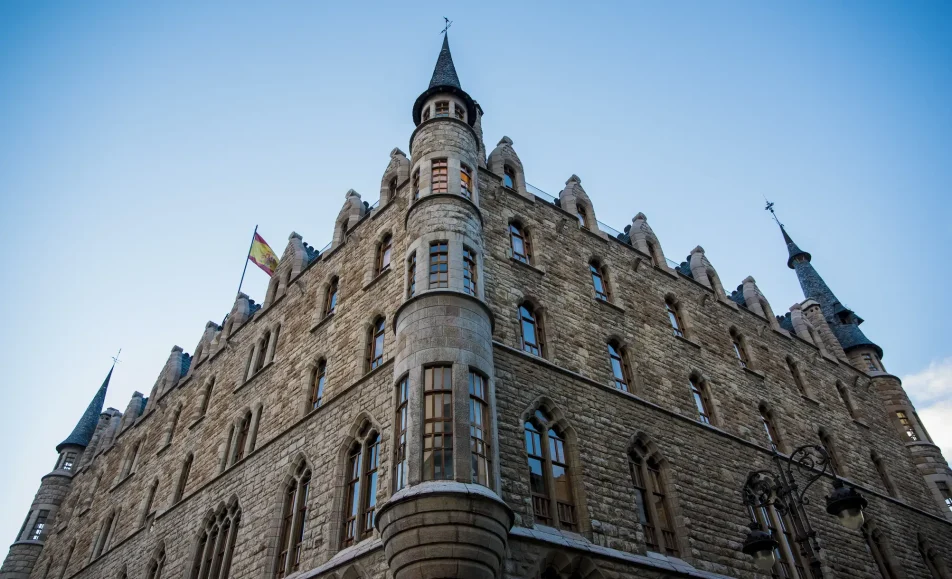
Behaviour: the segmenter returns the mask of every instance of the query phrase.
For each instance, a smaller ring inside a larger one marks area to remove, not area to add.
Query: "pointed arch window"
[[[140,527],[146,524],[149,520],[150,515],[152,511],[152,507],[159,483],[159,482],[156,478],[150,487],[140,515],[139,524]]]
[[[279,536],[278,554],[274,574],[275,579],[283,577],[300,569],[302,547],[307,521],[309,488],[311,480],[311,472],[303,462],[298,467],[293,478],[288,482],[284,495],[281,530]]]
[[[338,292],[339,278],[335,276],[331,280],[328,286],[325,297],[324,314],[326,316],[335,313],[338,299]]]
[[[541,320],[537,315],[535,308],[529,303],[525,303],[518,308],[520,320],[522,349],[531,354],[538,356],[544,356],[544,349],[543,330]]]
[[[363,441],[355,441],[348,453],[346,465],[346,502],[344,506],[344,522],[341,546],[345,548],[373,535],[373,518],[375,513],[378,478],[379,456],[379,433],[370,430]]]
[[[119,481],[134,473],[137,464],[141,442],[136,442],[129,450],[124,461],[122,470],[119,477]]]
[[[511,223],[509,226],[510,241],[512,257],[517,260],[527,264],[531,264],[531,246],[528,233],[519,223]]]
[[[182,407],[180,405],[175,411],[172,417],[169,427],[165,442],[166,445],[171,444],[174,437],[175,433],[182,411]]]
[[[208,410],[211,401],[211,397],[213,390],[215,380],[213,376],[207,383],[201,402],[199,410],[199,414],[198,418],[204,417]]]
[[[390,179],[388,186],[388,200],[391,200],[395,198],[397,192],[398,180],[396,176]]]
[[[627,352],[615,339],[607,343],[609,359],[613,374],[615,387],[620,390],[630,393],[631,373],[626,358]]]
[[[697,377],[693,377],[689,379],[689,384],[692,395],[698,414],[698,418],[702,423],[714,425],[714,422],[712,410],[713,406],[710,397],[709,389],[705,380]]]
[[[802,396],[810,398],[810,393],[807,389],[802,377],[799,367],[793,359],[788,356],[786,359],[787,366],[795,385]]]
[[[369,338],[367,360],[368,371],[378,367],[383,363],[385,330],[385,319],[381,316],[376,318],[369,331]]]
[[[355,443],[348,454],[346,471],[347,477],[345,482],[347,490],[345,508],[344,532],[342,544],[345,548],[351,545],[356,541],[358,534],[357,528],[359,523],[360,469],[361,447],[359,443]]]
[[[923,560],[933,579],[949,579],[950,575],[949,571],[944,561],[934,547],[931,546],[925,538],[920,537],[918,543],[918,550]]]
[[[438,241],[430,243],[429,254],[429,289],[446,288],[449,286],[448,262],[448,241]]]
[[[782,448],[779,432],[777,428],[775,419],[773,413],[764,403],[759,408],[763,427],[768,441],[772,448],[778,449]]]
[[[408,399],[408,379],[405,375],[397,385],[396,433],[395,456],[395,461],[394,487],[395,491],[403,488],[407,483],[407,449],[406,451],[407,437]]]
[[[251,411],[249,409],[238,423],[237,432],[237,436],[234,442],[232,463],[236,463],[244,458],[246,453],[246,448],[248,445],[250,435],[252,419]]]
[[[584,228],[587,227],[587,213],[585,208],[580,204],[576,204],[576,213],[580,226]]]
[[[672,514],[665,490],[664,478],[659,458],[648,450],[649,449],[640,440],[629,453],[629,468],[636,499],[636,511],[644,532],[647,550],[678,557],[679,551]]]
[[[432,160],[431,170],[431,193],[446,193],[448,190],[448,162],[446,158]]]
[[[837,381],[835,385],[838,393],[850,417],[855,420],[857,419],[856,411],[848,388],[841,382]]]
[[[190,454],[183,463],[175,493],[173,496],[173,504],[179,502],[182,498],[186,489],[193,461],[193,455]]]
[[[867,549],[878,567],[883,579],[899,579],[890,559],[889,552],[885,537],[879,529],[871,529],[867,524],[862,527],[863,535],[867,545]]]
[[[310,408],[313,410],[321,406],[323,400],[326,381],[326,360],[320,359],[313,371],[310,392]]]
[[[252,375],[257,373],[262,370],[266,362],[266,358],[269,344],[271,340],[271,330],[266,330],[257,344],[256,357],[253,368]]]
[[[419,199],[420,195],[420,172],[417,168],[412,175],[411,182],[412,200],[415,201]]]
[[[551,419],[541,408],[525,422],[525,440],[530,478],[530,489],[535,520],[541,524],[558,527],[570,531],[576,531],[578,527],[572,480],[566,456],[565,437],[560,428],[551,424]]]
[[[165,549],[164,548],[150,561],[147,572],[147,579],[161,579],[166,559]]]
[[[897,495],[895,487],[889,475],[883,460],[875,451],[872,451],[870,457],[875,467],[883,485],[887,492],[892,497],[896,497]]]
[[[72,556],[75,550],[75,540],[73,540],[70,546],[64,559],[63,566],[60,572],[59,579],[63,579],[66,576],[69,564],[71,561]],[[160,577],[153,575],[151,569],[151,564],[150,566],[148,579],[160,579]]]
[[[414,251],[409,258],[407,264],[407,297],[409,298],[415,296],[416,284],[416,277],[417,261],[416,252]]]
[[[391,260],[392,246],[392,235],[388,233],[383,238],[378,248],[376,260],[375,274],[378,275],[389,268]]]
[[[192,566],[191,579],[227,579],[229,575],[237,533],[240,521],[241,512],[236,503],[228,508],[222,508],[219,513],[207,520],[199,537],[194,560]]]
[[[469,371],[469,395],[472,477],[472,482],[484,486],[491,487],[491,452],[489,439],[490,417],[490,411],[487,379],[482,375],[473,371]]]
[[[99,534],[94,544],[92,555],[90,560],[94,560],[102,555],[108,548],[112,533],[115,527],[117,516],[115,512],[110,513],[101,526]]]
[[[673,297],[667,297],[665,300],[665,306],[667,315],[675,336],[685,338],[684,328],[685,328],[680,312],[680,305]]]
[[[426,367],[424,371],[423,403],[424,407],[423,458],[423,480],[452,480],[454,476],[453,449],[453,418],[452,365]]]
[[[515,189],[514,185],[516,180],[516,175],[514,169],[508,165],[504,165],[504,172],[503,181],[504,187],[511,189]]]
[[[461,195],[467,199],[471,199],[472,195],[472,176],[470,168],[464,164],[461,164],[460,169],[460,177]]]
[[[840,460],[835,443],[832,437],[825,429],[821,428],[818,433],[821,444],[827,452],[830,458],[830,464],[836,474],[845,475],[846,471],[844,463]]]
[[[597,262],[593,261],[589,265],[591,275],[596,299],[604,301],[610,301],[610,296],[611,296],[606,274],[605,267],[601,265]]]
[[[741,367],[746,369],[750,367],[750,361],[746,346],[746,341],[742,335],[735,329],[731,328],[730,333],[733,349]]]
[[[477,296],[477,266],[475,252],[470,248],[464,245],[463,252],[463,289],[465,293],[473,296]]]

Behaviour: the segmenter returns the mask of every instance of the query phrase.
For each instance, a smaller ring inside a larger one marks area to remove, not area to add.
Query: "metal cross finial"
[[[773,218],[778,224],[782,229],[783,224],[780,222],[775,213],[774,208],[775,203],[768,200],[764,197],[766,204],[765,209],[771,213]]]
[[[444,28],[441,32],[441,34],[446,34],[449,28],[452,24],[452,22],[448,18],[444,17],[445,23],[446,24]]]
[[[121,355],[121,348],[120,348],[115,357],[111,357],[114,363],[113,366],[117,363],[120,363],[121,361],[119,358],[120,353]]]

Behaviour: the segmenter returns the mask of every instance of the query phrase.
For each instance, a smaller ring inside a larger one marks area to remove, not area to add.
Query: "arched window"
[[[293,478],[288,483],[285,491],[277,558],[274,573],[275,579],[300,570],[301,554],[307,519],[307,504],[311,479],[311,472],[303,462],[297,469]]]
[[[730,333],[733,349],[741,367],[746,368],[750,368],[750,361],[746,346],[746,341],[742,335],[734,328],[730,328]]]
[[[210,404],[211,398],[212,393],[215,381],[213,376],[206,385],[204,393],[201,402],[198,418],[204,417],[206,414]]]
[[[620,390],[630,393],[631,373],[626,358],[626,352],[616,340],[612,340],[607,344],[609,359],[613,374],[615,387]]]
[[[565,436],[557,425],[552,425],[550,417],[542,410],[538,410],[525,423],[525,440],[530,476],[530,489],[532,497],[533,513],[537,523],[556,527],[575,532],[578,527],[575,503],[565,446]],[[555,504],[555,516],[553,516],[552,504]]]
[[[63,566],[60,572],[59,579],[63,579],[67,573],[68,567],[75,549],[75,539],[71,544],[64,559]],[[150,571],[147,579],[160,579],[160,577],[156,576],[151,573],[151,566]]]
[[[773,413],[766,404],[761,404],[759,409],[763,425],[768,442],[772,448],[778,449],[782,448],[779,431],[777,428]]]
[[[471,248],[464,246],[463,251],[463,289],[466,294],[477,296],[477,267],[475,253]]]
[[[253,369],[252,375],[262,370],[266,362],[266,358],[269,344],[271,339],[271,332],[266,330],[258,343],[257,353]]]
[[[856,413],[849,390],[841,381],[837,381],[835,385],[838,393],[848,413],[853,420],[857,419]]]
[[[503,181],[504,187],[511,189],[515,189],[515,184],[516,178],[514,169],[508,165],[504,165],[504,172]]]
[[[369,330],[369,340],[367,354],[367,367],[368,371],[376,368],[383,363],[385,330],[385,320],[382,316],[375,319],[374,323]]]
[[[545,356],[543,332],[541,321],[537,316],[534,309],[531,304],[526,303],[519,306],[522,349],[531,354],[538,356]]]
[[[149,564],[147,572],[147,579],[161,579],[166,557],[165,549],[163,547],[156,556],[155,555]]]
[[[414,201],[418,200],[420,195],[420,172],[417,168],[412,175],[411,183],[412,199]]]
[[[680,312],[680,304],[671,296],[665,298],[665,306],[667,315],[675,336],[685,338],[685,327]]]
[[[178,503],[182,498],[186,489],[193,461],[193,455],[190,454],[184,461],[180,474],[179,479],[173,498],[173,504]]]
[[[391,259],[392,245],[392,236],[388,232],[384,237],[378,247],[375,266],[375,275],[378,275],[389,268]]]
[[[101,526],[99,534],[94,543],[94,547],[90,561],[94,560],[102,555],[108,548],[116,523],[117,516],[115,512],[111,512],[103,522]]]
[[[783,515],[771,504],[756,507],[748,506],[749,515],[762,526],[760,527],[768,532],[777,543],[774,553],[776,561],[771,575],[779,579],[793,579],[797,576],[792,573],[792,568],[796,568],[798,576],[803,579],[807,579],[803,558],[799,547],[795,541],[791,532],[792,526],[787,520],[787,515]]]
[[[233,464],[241,460],[245,457],[251,430],[252,416],[250,409],[245,414],[238,423],[237,430],[237,434],[234,445],[232,463]]]
[[[379,463],[379,435],[374,431],[370,431],[363,442],[355,441],[348,453],[346,467],[346,502],[344,506],[344,522],[341,546],[345,548],[373,535],[373,518],[375,514]]]
[[[166,445],[171,444],[182,412],[182,407],[178,406],[172,416],[166,437],[165,443]]]
[[[397,192],[398,180],[396,176],[391,178],[388,185],[388,200],[391,200],[395,198]]]
[[[120,480],[134,473],[137,464],[141,442],[135,442],[129,450],[126,456],[121,473],[119,478]]]
[[[844,463],[841,461],[832,437],[825,429],[820,428],[818,434],[821,444],[827,452],[830,458],[830,464],[836,474],[845,475],[846,471]]]
[[[606,301],[610,301],[610,291],[604,266],[600,265],[597,261],[594,261],[589,264],[590,271],[595,292],[596,299]]]
[[[453,450],[453,417],[452,366],[432,366],[424,369],[423,404],[424,408],[423,453],[423,480],[452,480],[454,475]]]
[[[416,252],[413,252],[407,262],[407,297],[410,298],[415,295],[416,283],[416,275],[417,263]]]
[[[320,359],[313,371],[311,382],[310,395],[310,408],[313,410],[319,408],[323,399],[326,380],[326,360]]]
[[[933,579],[949,579],[950,575],[949,571],[944,561],[934,547],[929,544],[928,540],[920,536],[918,542],[918,549],[921,556]]]
[[[159,485],[159,481],[155,479],[150,487],[143,505],[139,520],[139,525],[140,527],[144,525],[148,522],[155,496]]]
[[[461,164],[460,169],[460,175],[461,195],[467,199],[471,199],[472,195],[472,180],[471,169],[464,164]]]
[[[396,443],[394,446],[395,458],[394,491],[402,489],[407,483],[407,453],[406,449],[407,439],[408,397],[408,379],[405,375],[397,385],[397,402],[395,423],[396,427]]]
[[[528,233],[519,223],[511,223],[509,226],[510,241],[512,257],[517,260],[527,264],[531,264],[531,247]]]
[[[663,264],[659,262],[658,251],[656,244],[650,239],[646,239],[645,242],[647,246],[652,265],[659,267]]]
[[[229,508],[221,507],[218,513],[207,520],[199,537],[191,572],[191,579],[228,579],[241,513],[236,503]]]
[[[338,288],[339,280],[336,276],[331,279],[326,292],[324,307],[324,315],[326,316],[335,313],[338,299]]]
[[[802,396],[810,398],[810,396],[806,388],[798,366],[788,355],[786,362],[792,378],[798,390]]]
[[[431,166],[431,193],[447,193],[448,189],[448,162],[446,158],[434,159]]]
[[[886,539],[882,532],[878,529],[873,529],[867,524],[862,527],[863,536],[866,541],[868,550],[878,567],[883,579],[900,579],[893,567]]]
[[[689,380],[689,384],[692,395],[698,414],[698,418],[701,422],[712,425],[715,423],[712,411],[713,406],[710,398],[709,389],[706,381],[693,375]]]
[[[471,447],[472,482],[484,486],[491,487],[491,468],[490,429],[490,414],[489,397],[487,380],[480,373],[469,371],[469,400]]]
[[[870,457],[875,467],[883,485],[887,492],[892,497],[896,497],[896,489],[886,469],[885,464],[881,457],[874,451],[872,451]]]
[[[662,553],[675,557],[679,555],[679,551],[674,522],[666,495],[664,480],[659,457],[649,451],[642,441],[638,441],[629,452],[629,469],[635,490],[637,515],[644,531],[647,550]]]
[[[580,204],[576,204],[576,213],[579,223],[580,227],[587,227],[587,214],[585,208]]]
[[[447,241],[439,241],[430,243],[429,254],[429,289],[446,288],[449,286],[448,281],[448,245]]]

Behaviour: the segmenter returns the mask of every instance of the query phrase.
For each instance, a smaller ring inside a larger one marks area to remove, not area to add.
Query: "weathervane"
[[[772,215],[773,219],[777,222],[780,227],[783,228],[783,224],[780,222],[775,213],[774,208],[775,203],[768,200],[764,197],[766,203],[765,210],[769,211]]]
[[[444,17],[445,23],[446,24],[444,28],[441,32],[441,34],[446,34],[449,28],[452,24],[452,20],[451,22],[447,17]]]
[[[114,364],[113,365],[114,367],[116,363],[120,363],[121,361],[119,358],[120,353],[121,355],[121,348],[120,348],[116,356],[110,358],[113,360]]]

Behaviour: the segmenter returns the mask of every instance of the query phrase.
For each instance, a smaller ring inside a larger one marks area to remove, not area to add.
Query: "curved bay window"
[[[367,370],[369,371],[378,368],[383,362],[385,330],[385,320],[382,316],[375,319],[374,323],[369,330],[367,356]]]
[[[674,556],[680,555],[672,516],[666,495],[660,459],[639,440],[629,452],[629,470],[635,491],[637,515],[644,531],[647,550]]]
[[[344,506],[344,523],[341,547],[345,548],[373,535],[373,519],[376,507],[379,459],[379,435],[374,431],[370,431],[363,442],[355,441],[348,454],[346,465],[346,502]]]
[[[326,361],[321,359],[317,364],[313,371],[310,392],[310,409],[313,410],[321,406],[323,400],[326,381]]]
[[[394,446],[395,457],[394,490],[401,490],[407,483],[407,453],[406,449],[407,439],[408,395],[408,378],[404,377],[400,381],[397,387],[397,406],[395,423],[396,427],[396,443]]]
[[[489,441],[490,433],[490,412],[487,380],[480,374],[470,371],[469,376],[469,405],[471,444],[472,482],[484,486],[491,487],[491,450]]]
[[[472,199],[472,178],[471,169],[467,166],[461,163],[460,170],[460,182],[461,190],[460,188],[461,195],[467,199]]]
[[[576,532],[578,527],[575,503],[570,474],[566,456],[565,437],[559,428],[551,423],[550,417],[542,410],[538,410],[525,424],[525,441],[530,477],[530,489],[532,500],[534,518],[537,523]]]
[[[609,357],[614,379],[614,384],[617,389],[630,393],[631,373],[625,358],[626,351],[615,339],[607,343]]]
[[[680,312],[680,307],[676,300],[670,297],[665,299],[665,307],[674,335],[678,337],[685,337],[684,329],[685,327]]]
[[[444,158],[442,159],[436,159],[432,161],[431,174],[431,193],[446,193],[448,190],[448,160]]]
[[[708,424],[714,424],[711,401],[707,385],[705,381],[696,377],[689,378],[689,384],[692,395],[697,411],[699,421]]]
[[[453,451],[453,418],[452,365],[428,367],[424,369],[424,389],[423,404],[424,408],[423,461],[423,480],[452,480],[454,476]]]
[[[378,250],[375,265],[375,274],[378,275],[389,268],[391,259],[392,247],[392,237],[390,234],[386,234],[380,244]]]
[[[236,504],[227,509],[223,508],[218,514],[207,521],[200,536],[191,573],[191,579],[228,579],[241,513]]]
[[[429,289],[445,288],[449,288],[448,279],[448,245],[447,241],[438,241],[430,244],[429,253]]]
[[[543,334],[541,320],[536,314],[535,310],[531,304],[526,303],[519,306],[519,311],[521,334],[522,349],[531,354],[538,356],[544,356],[544,349]]]
[[[293,478],[288,482],[284,495],[284,501],[281,527],[279,537],[278,554],[273,575],[276,578],[281,578],[300,569],[302,547],[306,526],[308,493],[311,480],[311,472],[303,462],[297,469]]]
[[[509,227],[510,245],[513,258],[519,261],[527,264],[531,264],[531,247],[527,231],[519,223],[511,223]]]
[[[514,186],[516,178],[514,169],[508,165],[504,165],[504,172],[503,181],[504,187],[511,189],[516,188]]]
[[[463,289],[465,293],[473,296],[477,296],[477,267],[475,253],[471,248],[464,246],[463,251]]]
[[[331,280],[328,286],[325,297],[324,312],[323,312],[325,316],[335,313],[338,297],[338,289],[339,279],[335,275]]]
[[[604,301],[610,301],[610,292],[605,273],[605,267],[594,261],[589,264],[589,267],[595,292],[595,298]]]

